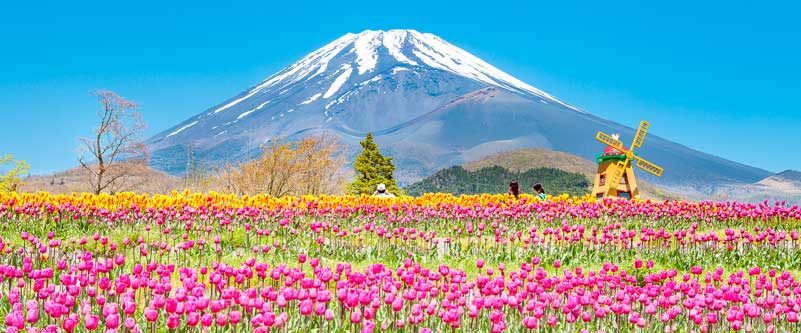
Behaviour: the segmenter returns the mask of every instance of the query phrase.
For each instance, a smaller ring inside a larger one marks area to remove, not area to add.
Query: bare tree
[[[90,173],[89,182],[94,193],[98,194],[105,191],[110,192],[116,192],[124,188],[129,180],[139,171],[143,170],[146,166],[147,152],[145,145],[141,142],[140,133],[145,129],[145,125],[140,114],[135,111],[137,106],[133,101],[129,101],[111,91],[98,91],[93,92],[102,108],[97,112],[99,119],[99,125],[92,137],[80,139],[82,145],[78,158],[80,165]]]
[[[186,174],[182,177],[184,189],[189,189],[195,191],[206,191],[210,187],[212,180],[212,176],[206,161],[199,156],[197,149],[193,144],[186,147],[187,153]]]
[[[319,136],[308,138],[296,144],[296,148],[300,155],[302,167],[298,171],[298,179],[296,183],[296,193],[301,194],[319,195],[322,194],[334,194],[341,191],[344,179],[342,172],[342,168],[345,163],[344,154],[341,153],[342,147],[333,136]]]
[[[240,171],[239,166],[231,163],[224,163],[222,166],[215,168],[216,175],[213,179],[213,187],[219,191],[225,193],[241,193],[240,189],[237,182]]]
[[[226,165],[218,173],[218,181],[225,191],[242,194],[267,194],[278,197],[286,195],[293,195],[335,193],[342,184],[342,176],[340,172],[345,160],[337,154],[339,146],[333,138],[327,137],[310,137],[298,142],[287,142],[281,139],[273,140],[263,147],[263,153],[258,159],[242,163],[237,166]]]
[[[292,192],[292,185],[291,181],[293,177],[297,172],[299,168],[298,152],[292,148],[290,143],[277,140],[273,140],[267,145],[265,145],[263,153],[259,159],[243,163],[239,167],[239,172],[235,178],[235,182],[242,193],[263,193],[278,197],[287,195]]]

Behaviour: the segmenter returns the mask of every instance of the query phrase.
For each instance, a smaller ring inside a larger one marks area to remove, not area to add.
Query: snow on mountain
[[[198,123],[198,121],[193,121],[193,122],[187,125],[185,125],[167,135],[167,137],[169,137],[175,135],[188,128]]]
[[[332,97],[352,74],[354,66],[359,77],[376,70],[380,55],[390,56],[396,63],[417,66],[421,64],[515,92],[535,95],[578,111],[578,109],[550,95],[521,81],[485,62],[466,51],[455,46],[430,33],[421,33],[414,30],[400,30],[378,31],[367,30],[359,34],[348,33],[265,80],[242,96],[232,100],[213,110],[211,114],[216,114],[272,88],[286,88],[293,84],[309,81],[330,71],[329,66],[337,56],[344,56],[355,53],[355,60],[341,66],[335,71],[338,75],[326,91],[324,99]]]
[[[188,146],[213,163],[250,159],[258,155],[261,144],[278,137],[296,138],[312,134],[334,134],[345,144],[348,154],[353,155],[358,149],[358,141],[368,132],[376,133],[376,139],[396,161],[401,182],[411,182],[433,173],[440,168],[480,158],[489,154],[517,148],[539,147],[564,151],[592,160],[599,147],[594,138],[596,130],[619,132],[625,137],[634,133],[632,129],[589,114],[496,68],[464,50],[432,34],[410,30],[366,31],[357,34],[349,33],[318,49],[245,91],[152,137],[147,142],[154,166],[173,173],[183,173]],[[666,167],[665,176],[659,179],[647,179],[653,183],[682,186],[707,193],[723,183],[752,183],[769,176],[769,172],[722,159],[650,135],[642,151],[651,160]]]
[[[352,73],[352,67],[348,65],[343,66],[344,71],[337,77],[323,96],[324,99],[327,99],[334,95],[350,77]]]

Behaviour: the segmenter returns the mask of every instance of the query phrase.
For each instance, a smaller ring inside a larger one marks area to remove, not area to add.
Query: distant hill
[[[785,201],[795,204],[801,204],[801,172],[793,170],[785,170],[785,171],[772,175],[752,184],[726,187],[719,190],[714,194],[712,199],[717,200],[735,200],[756,202],[766,200],[772,201],[776,200],[781,201]]]
[[[444,193],[451,193],[455,195],[489,193],[507,193],[509,181],[514,180],[519,181],[521,193],[531,193],[534,182],[540,182],[549,194],[557,195],[566,193],[575,196],[588,194],[592,184],[585,175],[575,172],[568,172],[553,168],[537,168],[524,171],[511,171],[503,167],[495,165],[470,171],[460,166],[455,166],[441,170],[435,174],[405,188],[407,194],[417,196],[427,193],[437,192]]]
[[[792,170],[785,170],[785,171],[778,173],[773,176],[767,178],[777,178],[786,181],[801,183],[801,173],[800,171]]]
[[[87,192],[91,190],[88,180],[88,172],[82,168],[78,167],[48,175],[37,175],[28,177],[25,182],[18,190],[21,192],[37,192],[44,191],[55,194],[60,194],[76,192]],[[150,167],[145,167],[136,171],[134,175],[127,184],[125,190],[141,193],[168,193],[172,190],[180,190],[183,186],[180,178]]]
[[[759,187],[766,191],[778,192],[789,195],[796,195],[801,196],[801,172],[793,170],[786,170],[764,179],[753,185]]]
[[[464,168],[471,171],[492,166],[500,166],[515,172],[522,172],[534,168],[553,168],[569,172],[581,173],[591,180],[593,179],[598,166],[593,162],[583,158],[567,153],[537,148],[531,148],[529,149],[521,149],[503,152],[491,155],[476,161],[465,164]]]

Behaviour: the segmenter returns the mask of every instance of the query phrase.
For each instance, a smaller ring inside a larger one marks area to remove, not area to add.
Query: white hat
[[[382,183],[377,185],[377,189],[378,191],[382,191],[386,190],[386,188],[385,184]]]

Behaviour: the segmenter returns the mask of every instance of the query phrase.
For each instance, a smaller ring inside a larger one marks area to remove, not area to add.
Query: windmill
[[[661,176],[663,172],[662,168],[633,153],[635,148],[641,148],[650,123],[642,120],[631,145],[628,150],[619,139],[619,135],[609,135],[599,131],[595,139],[607,145],[605,152],[597,156],[598,168],[592,193],[598,198],[609,197],[619,197],[629,199],[638,197],[639,193],[632,164],[635,159],[638,167],[656,176]]]

